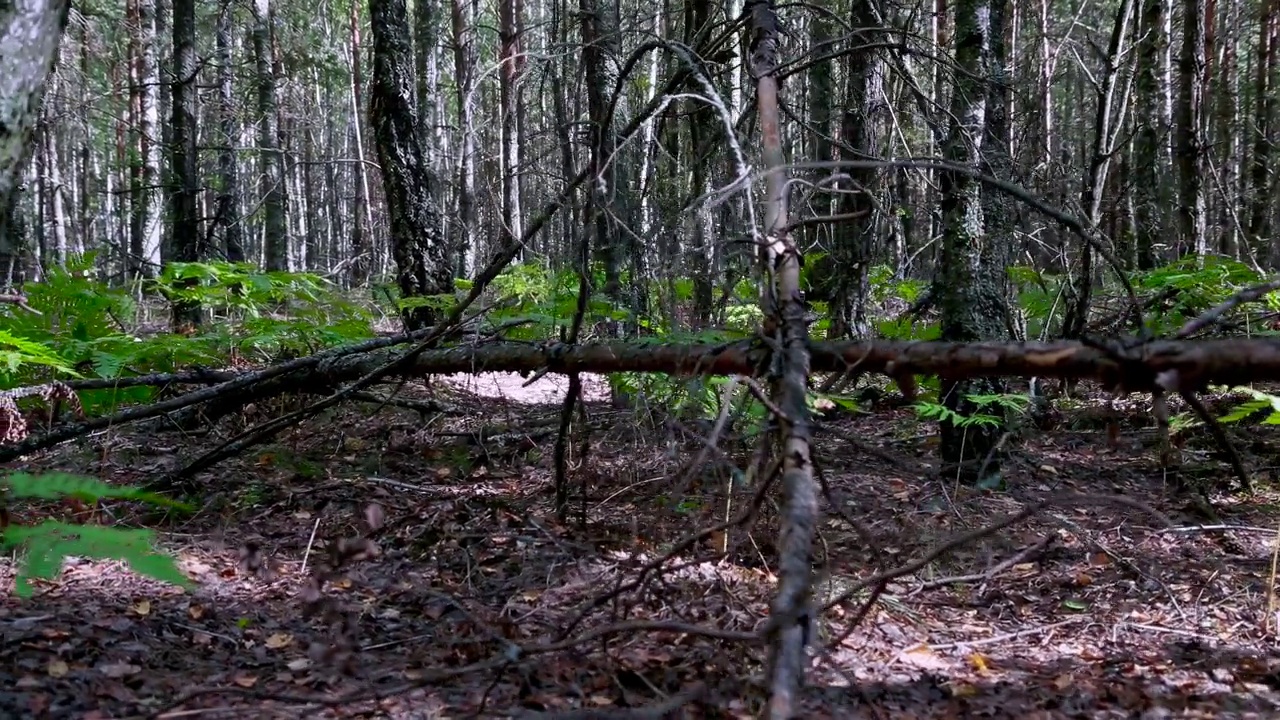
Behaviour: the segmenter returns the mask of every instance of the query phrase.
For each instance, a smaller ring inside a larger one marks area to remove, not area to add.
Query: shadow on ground
[[[373,405],[346,407],[198,478],[201,513],[160,530],[196,588],[185,593],[128,573],[119,564],[77,559],[25,601],[7,593],[0,607],[0,716],[19,718],[502,717],[635,708],[702,685],[706,692],[668,717],[757,718],[761,709],[764,648],[752,639],[768,612],[777,509],[765,500],[751,525],[707,531],[751,506],[758,480],[749,471],[753,439],[726,431],[714,451],[703,453],[698,428],[592,403],[569,456],[571,507],[567,519],[553,513],[555,398],[480,397],[448,386],[404,392],[447,400],[451,411],[433,416]],[[828,421],[816,446],[827,513],[817,547],[817,593],[824,601],[848,593],[814,624],[815,653],[804,717],[935,718],[1275,717],[1280,711],[1280,657],[1265,621],[1276,504],[1264,487],[1250,503],[1223,503],[1215,530],[1173,494],[1137,428],[1114,450],[1098,433],[1059,429],[1029,437],[1006,463],[1007,492],[980,492],[937,479],[929,429],[901,408]],[[206,449],[210,441],[131,436],[126,427],[88,446],[69,447],[30,461],[30,469],[73,470],[120,482],[142,483]],[[980,538],[891,581],[856,629],[872,574],[919,558],[954,536],[1030,505],[1044,508],[1029,520]],[[387,520],[370,535],[381,554],[332,568],[318,595],[309,591],[342,539],[361,535],[364,509],[381,506]],[[136,508],[112,504],[95,521],[138,523]],[[35,522],[51,508],[15,508],[20,522]],[[216,433],[231,434],[253,419],[228,417]],[[1212,454],[1188,444],[1189,461],[1213,465]],[[15,568],[6,561],[0,577],[11,588]]]

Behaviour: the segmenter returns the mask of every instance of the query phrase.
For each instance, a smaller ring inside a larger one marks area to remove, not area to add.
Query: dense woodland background
[[[10,276],[38,280],[46,269],[93,250],[102,276],[119,281],[156,274],[164,262],[184,257],[246,259],[271,270],[314,270],[352,286],[393,275],[397,226],[378,166],[424,163],[410,190],[426,224],[421,242],[438,278],[468,277],[600,155],[610,158],[601,179],[575,197],[522,251],[522,259],[572,267],[585,212],[595,216],[593,250],[606,275],[602,290],[647,311],[672,276],[695,281],[693,316],[706,322],[718,288],[743,275],[751,257],[752,217],[734,182],[759,159],[752,79],[745,59],[750,38],[741,3],[542,3],[439,3],[354,3],[79,3],[73,8],[42,113],[11,253]],[[1278,207],[1271,160],[1276,137],[1276,6],[1274,2],[1133,2],[785,4],[779,7],[784,154],[799,166],[790,190],[794,218],[809,257],[826,256],[813,295],[830,302],[836,336],[859,324],[869,269],[885,264],[898,276],[928,278],[948,259],[978,250],[954,248],[961,214],[947,215],[939,170],[908,163],[840,170],[832,160],[945,158],[973,164],[1100,229],[1123,268],[1148,269],[1188,254],[1226,256],[1271,269],[1277,260],[1271,239]],[[992,191],[984,191],[983,242],[999,263],[1102,278],[1105,264],[1085,257],[1060,224]],[[378,108],[417,132],[381,150]],[[660,108],[622,143],[617,133],[657,99]],[[681,79],[693,66],[710,84]],[[175,202],[193,193],[193,209]]]
[[[1181,710],[1275,709],[1274,584],[1252,566],[1269,548],[1189,536],[1273,525],[1269,425],[1280,424],[1280,368],[1280,319],[1277,167],[1280,0],[701,2],[419,0],[195,2],[191,0],[87,0],[71,6],[40,102],[13,101],[40,85],[36,71],[1,86],[0,194],[0,461],[56,473],[5,479],[17,497],[109,500],[175,502],[84,477],[118,475],[195,503],[200,532],[239,532],[238,573],[258,581],[275,572],[271,552],[303,557],[293,576],[304,612],[284,623],[297,637],[327,627],[275,683],[316,683],[320,666],[351,679],[369,662],[360,701],[494,672],[484,694],[451,684],[431,701],[478,717],[490,696],[549,712],[575,703],[632,707],[659,696],[648,717],[702,703],[699,717],[801,716],[803,707],[927,707],[946,716],[974,696],[891,673],[896,663],[973,679],[991,672],[976,645],[996,639],[1007,683],[1052,679],[1010,699],[1008,685],[977,697],[1013,717],[1053,706],[1082,670],[1061,665],[1085,654],[1163,670],[1178,653],[1152,640],[1136,652],[1113,637],[1086,651],[1038,654],[1035,636],[1069,623],[1053,613],[1094,611],[1104,623],[1228,644],[1201,680],[1231,687],[1178,697]],[[39,548],[15,582],[58,577],[64,556],[104,552],[175,585],[191,579],[126,536],[13,525],[0,501],[0,541]],[[374,538],[397,550],[368,591],[390,607],[372,636],[326,595],[347,568],[380,557]],[[416,676],[375,651],[412,641],[417,603],[478,649],[431,656]],[[1104,672],[1087,677],[1092,709],[1167,706],[1156,689],[1122,697]],[[0,70],[37,68],[49,34],[0,34]],[[1037,532],[939,573],[938,557],[1027,522]],[[512,666],[617,635],[629,650],[607,646],[502,682]],[[864,670],[879,685],[839,699],[801,695],[806,673],[833,687]],[[198,699],[165,668],[148,666],[152,694],[182,706]],[[249,615],[290,616],[286,608],[240,587],[226,601]],[[491,370],[501,401],[431,375]],[[915,596],[945,598],[948,610],[897,625],[894,613]],[[1122,613],[1138,579],[1166,592],[1139,618]],[[330,686],[323,700],[263,691],[253,701],[336,705],[357,701]],[[0,12],[11,32],[20,13],[57,17],[63,2],[32,0]],[[987,640],[927,641],[981,620]],[[307,566],[321,519],[332,536],[326,560]],[[548,371],[568,376],[546,403],[530,399]],[[338,505],[298,504],[323,476]],[[1043,619],[1040,629],[1000,626],[1003,611]],[[628,684],[658,663],[670,672],[642,692]],[[1043,596],[990,588],[1011,573]],[[254,684],[216,672],[209,694]],[[1186,560],[1175,588],[1151,572]],[[693,566],[719,584],[713,593],[681,573]],[[1058,506],[1104,507],[1098,514],[1065,519]],[[765,691],[744,690],[741,679],[763,667]],[[565,679],[585,667],[603,672],[603,684]],[[1105,539],[1116,511],[1132,537]],[[1198,564],[1225,552],[1244,569]],[[677,651],[646,634],[697,640]],[[723,648],[761,646],[724,665]],[[72,683],[75,662],[44,673]],[[220,665],[247,667],[239,644]],[[932,621],[919,647],[903,639]],[[24,707],[55,702],[33,689]],[[1194,518],[1174,528],[1170,508]]]

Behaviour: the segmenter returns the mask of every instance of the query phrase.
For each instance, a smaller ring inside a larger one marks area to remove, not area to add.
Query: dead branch
[[[120,389],[149,386],[186,385],[208,385],[229,382],[246,375],[242,372],[202,368],[193,368],[182,372],[166,373],[151,373],[143,375],[113,378],[91,378],[65,381],[67,386],[76,391],[111,389]]]
[[[1191,391],[1184,391],[1180,393],[1184,400],[1192,409],[1197,416],[1207,427],[1220,448],[1227,456],[1228,461],[1240,483],[1240,489],[1245,492],[1252,492],[1252,482],[1237,450],[1222,426],[1199,399],[1196,393]]]
[[[992,376],[1032,376],[1099,380],[1106,386],[1132,392],[1159,389],[1155,378],[1165,372],[1176,373],[1180,389],[1200,389],[1209,383],[1244,384],[1260,381],[1280,381],[1280,341],[1258,338],[1153,341],[1121,353],[1075,341],[966,343],[868,341],[808,342],[812,371],[838,372],[856,364],[860,371],[893,374],[947,375],[953,377]],[[568,345],[555,343],[539,345],[504,342],[426,350],[392,373],[404,376],[495,371],[608,372],[638,371],[690,375],[756,375],[770,363],[771,350],[766,342],[744,341],[719,345],[701,344],[648,345],[625,343]],[[373,340],[282,363],[168,400],[65,426],[17,443],[0,445],[0,462],[6,462],[97,430],[151,418],[232,394],[270,379],[289,375],[289,382],[280,384],[281,392],[298,387],[330,387],[375,372],[391,360],[384,349],[421,337],[421,333]]]
[[[983,572],[937,578],[924,581],[910,591],[906,597],[913,597],[925,591],[954,584],[977,582],[981,581],[985,584],[1013,566],[1026,562],[1038,555],[1042,554],[1055,539],[1055,535],[1049,534],[1032,544],[1026,546],[1016,553]]]
[[[450,414],[459,414],[457,408],[432,400],[428,400],[390,396],[383,396],[375,393],[363,392],[352,393],[352,399],[361,402],[366,402],[376,404],[380,406],[389,406],[412,410],[417,412],[425,418],[429,414],[437,413]]]
[[[795,717],[807,664],[806,649],[810,634],[812,610],[810,554],[820,516],[810,448],[811,428],[807,398],[807,386],[811,370],[809,331],[800,283],[801,254],[786,227],[788,221],[787,176],[780,129],[780,90],[777,77],[779,31],[773,0],[756,0],[748,5],[751,35],[749,68],[756,79],[756,100],[766,176],[765,230],[760,257],[763,272],[774,280],[772,287],[765,287],[763,337],[776,344],[776,371],[770,375],[772,396],[777,408],[777,443],[782,453],[781,483],[783,500],[778,541],[778,585],[764,633],[770,639],[767,671],[770,690],[768,717],[778,719]]]
[[[29,305],[26,296],[19,294],[0,294],[0,303],[7,304],[13,304],[26,311],[38,315],[42,315],[42,313]]]
[[[1129,351],[1073,341],[1043,342],[981,342],[811,341],[806,344],[813,372],[835,372],[856,364],[860,371],[887,374],[939,375],[957,378],[987,376],[1093,379],[1124,392],[1145,392],[1157,387],[1156,377],[1166,372],[1177,373],[1179,389],[1201,389],[1209,383],[1240,384],[1261,381],[1280,381],[1280,341],[1260,338],[1152,341]],[[723,344],[681,344],[659,345],[622,342],[570,345],[561,343],[533,344],[506,342],[444,348],[423,352],[394,373],[413,376],[454,373],[546,371],[552,373],[660,372],[675,375],[740,375],[758,377],[771,361],[770,344],[755,339]],[[311,371],[310,381],[345,382],[372,371],[387,360],[385,353],[336,358]]]

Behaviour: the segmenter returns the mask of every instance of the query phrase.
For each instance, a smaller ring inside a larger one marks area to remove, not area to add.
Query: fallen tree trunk
[[[1112,350],[1073,341],[968,343],[868,341],[816,341],[808,343],[812,372],[880,373],[896,377],[906,375],[1041,377],[1092,379],[1125,391],[1152,390],[1162,375],[1177,388],[1197,389],[1208,383],[1237,384],[1267,380],[1280,381],[1280,340],[1248,339],[1156,341],[1128,350]],[[408,375],[507,371],[522,372],[545,371],[563,373],[659,372],[680,375],[760,375],[769,365],[772,350],[758,340],[724,344],[656,344],[622,343],[580,345],[500,343],[439,349],[421,353],[403,372]],[[332,359],[309,370],[315,381],[342,382],[387,361],[384,353],[369,354]]]
[[[1096,379],[1109,384],[1120,381],[1130,390],[1146,390],[1155,374],[1175,369],[1186,379],[1232,384],[1261,380],[1280,380],[1280,340],[1254,339],[1218,339],[1198,341],[1156,341],[1131,352],[1127,359],[1079,342],[973,343],[872,341],[868,342],[810,342],[813,372],[836,372],[970,376],[980,375]],[[755,341],[724,344],[665,345],[628,343],[540,346],[501,342],[479,346],[466,346],[427,351],[414,362],[409,375],[454,373],[509,372],[664,372],[684,375],[755,374],[768,360],[768,350]],[[252,378],[256,373],[277,377],[280,373],[197,370],[110,379],[71,380],[65,383],[74,390],[115,389],[144,385],[215,384]],[[288,378],[323,379],[328,386],[349,379],[352,373],[387,360],[386,354],[370,355],[367,346],[334,363],[319,355],[290,362]]]
[[[1126,350],[1109,350],[1073,341],[1014,343],[893,342],[889,341],[809,342],[812,372],[884,373],[900,379],[909,375],[1054,377],[1098,380],[1108,387],[1125,391],[1154,390],[1159,377],[1168,383],[1167,390],[1198,389],[1210,382],[1230,385],[1261,381],[1280,381],[1280,341],[1265,339],[1219,339],[1183,341],[1157,341]],[[660,372],[678,375],[762,375],[769,365],[772,350],[758,339],[733,343],[668,345],[641,343],[535,345],[503,342],[429,350],[418,355],[400,374],[411,376],[502,371],[529,372]],[[250,392],[247,388],[272,380],[272,392],[323,392],[364,375],[387,362],[393,350],[346,354],[339,348],[319,357],[306,358],[241,376],[222,385],[208,387],[153,406],[131,408],[112,418],[97,418],[0,447],[0,462],[6,462],[101,428],[149,418],[217,398],[234,398],[232,402],[262,399],[264,392]]]

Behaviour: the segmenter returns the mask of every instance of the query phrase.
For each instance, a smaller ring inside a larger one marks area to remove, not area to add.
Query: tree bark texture
[[[405,0],[370,0],[371,27],[373,36],[373,74],[371,96],[371,117],[390,218],[392,251],[396,263],[397,283],[402,299],[421,298],[453,292],[453,275],[449,249],[439,233],[438,211],[435,196],[435,180],[426,164],[413,99],[412,47]],[[404,309],[403,318],[410,331],[431,325],[436,315],[432,307],[420,305]]]
[[[172,85],[171,207],[173,259],[182,262],[196,262],[208,257],[200,231],[198,203],[200,185],[197,140],[197,58],[195,44],[195,0],[173,0],[173,29],[174,79]],[[202,311],[198,303],[183,301],[172,305],[172,325],[176,332],[189,334],[202,323]]]
[[[941,311],[941,338],[954,341],[979,341],[1004,338],[1007,313],[1002,245],[1009,239],[986,234],[980,182],[959,172],[941,172],[943,237],[934,286],[935,299]],[[1004,30],[993,26],[990,0],[959,0],[955,7],[955,58],[961,72],[955,77],[951,105],[952,125],[946,149],[947,159],[956,164],[982,169],[988,121],[989,84],[993,67],[992,38]],[[996,476],[999,466],[995,453],[1002,428],[992,424],[962,425],[947,418],[941,424],[941,451],[944,472],[973,482]],[[946,408],[965,417],[979,410],[971,397],[1002,393],[1001,385],[989,380],[964,382],[944,377],[940,394]]]
[[[30,156],[33,131],[40,116],[39,110],[46,82],[56,60],[61,37],[68,17],[69,3],[65,0],[13,0],[0,5],[0,264],[6,267],[21,264],[12,226],[16,211],[16,194],[21,183],[21,174]]]

